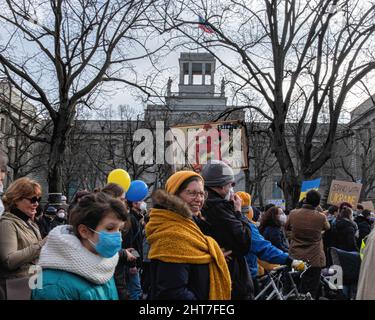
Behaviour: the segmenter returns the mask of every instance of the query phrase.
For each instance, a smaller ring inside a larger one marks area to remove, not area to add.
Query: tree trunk
[[[250,173],[249,169],[245,169],[247,170],[244,170],[245,178],[245,191],[248,193],[250,193]]]
[[[48,166],[48,179],[49,193],[63,193],[63,175],[64,159],[65,153],[67,146],[67,140],[69,137],[71,131],[71,127],[70,123],[74,117],[69,112],[68,106],[64,107],[65,112],[61,112],[61,115],[54,122],[53,135],[52,133],[51,142],[49,159]]]
[[[289,152],[285,135],[285,123],[283,118],[279,114],[275,119],[272,125],[273,137],[273,152],[274,152],[281,170],[282,176],[280,183],[280,186],[283,191],[286,204],[285,205],[286,209],[289,210],[294,209],[298,203],[300,191],[300,182],[297,175],[295,173],[294,165]],[[282,109],[280,106],[278,110]]]

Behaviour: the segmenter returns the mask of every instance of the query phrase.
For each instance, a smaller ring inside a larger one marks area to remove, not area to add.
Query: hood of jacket
[[[163,209],[171,211],[182,216],[183,217],[192,219],[193,215],[193,214],[188,205],[181,199],[177,196],[168,193],[164,190],[160,189],[158,190],[157,190],[153,193],[152,197],[154,208]]]
[[[105,258],[95,254],[86,249],[78,238],[72,231],[72,226],[66,225],[58,226],[51,230],[47,238],[47,242],[42,248],[38,265],[45,269],[58,269],[76,274],[96,284],[103,284],[109,281],[113,276],[119,258],[117,253],[113,258]]]

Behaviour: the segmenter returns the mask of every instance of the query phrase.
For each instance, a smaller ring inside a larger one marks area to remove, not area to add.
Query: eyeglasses
[[[204,193],[203,191],[201,192],[192,191],[188,190],[185,190],[186,194],[193,199],[195,199],[198,195],[200,198],[207,199],[207,198],[208,195],[206,191]]]
[[[42,198],[41,197],[37,197],[35,196],[31,198],[24,198],[28,200],[33,204],[37,203],[36,202],[40,203]]]

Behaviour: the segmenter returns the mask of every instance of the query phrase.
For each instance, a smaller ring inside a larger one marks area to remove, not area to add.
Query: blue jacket
[[[281,250],[272,245],[271,243],[263,238],[258,229],[253,223],[249,222],[248,224],[251,229],[251,247],[246,257],[247,262],[252,278],[256,278],[258,271],[257,257],[258,258],[265,261],[270,263],[281,264],[287,264],[288,260],[290,259],[287,253],[285,253]]]
[[[95,284],[75,274],[61,270],[51,269],[44,269],[42,274],[43,280],[43,289],[32,289],[32,300],[118,300],[118,295],[113,276],[107,283],[101,285]]]

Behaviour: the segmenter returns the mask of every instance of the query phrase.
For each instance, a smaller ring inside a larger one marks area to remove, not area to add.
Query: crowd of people
[[[30,270],[43,270],[42,284],[33,288],[23,288],[30,291],[30,298],[34,300],[65,299],[70,300],[252,300],[260,290],[259,276],[279,265],[285,265],[298,271],[305,270],[299,285],[301,293],[310,293],[313,298],[318,299],[321,273],[322,269],[334,263],[330,254],[332,248],[363,261],[358,266],[359,280],[345,283],[350,288],[346,291],[347,299],[375,299],[375,279],[371,272],[374,262],[373,245],[374,238],[372,213],[358,206],[355,212],[349,203],[342,203],[339,207],[333,206],[324,211],[320,206],[321,198],[319,192],[311,189],[299,207],[286,214],[281,208],[271,204],[261,209],[252,206],[250,194],[242,191],[234,192],[235,182],[233,171],[230,166],[221,161],[212,161],[204,166],[200,174],[193,171],[179,171],[170,176],[164,188],[152,192],[149,210],[145,201],[132,202],[127,200],[125,190],[117,184],[109,183],[101,189],[79,191],[66,209],[53,209],[48,205],[39,215],[42,190],[37,182],[25,177],[12,182],[2,196],[3,208],[0,220],[0,299],[9,299],[12,285],[17,280],[31,278]],[[0,186],[2,166],[0,161]]]

